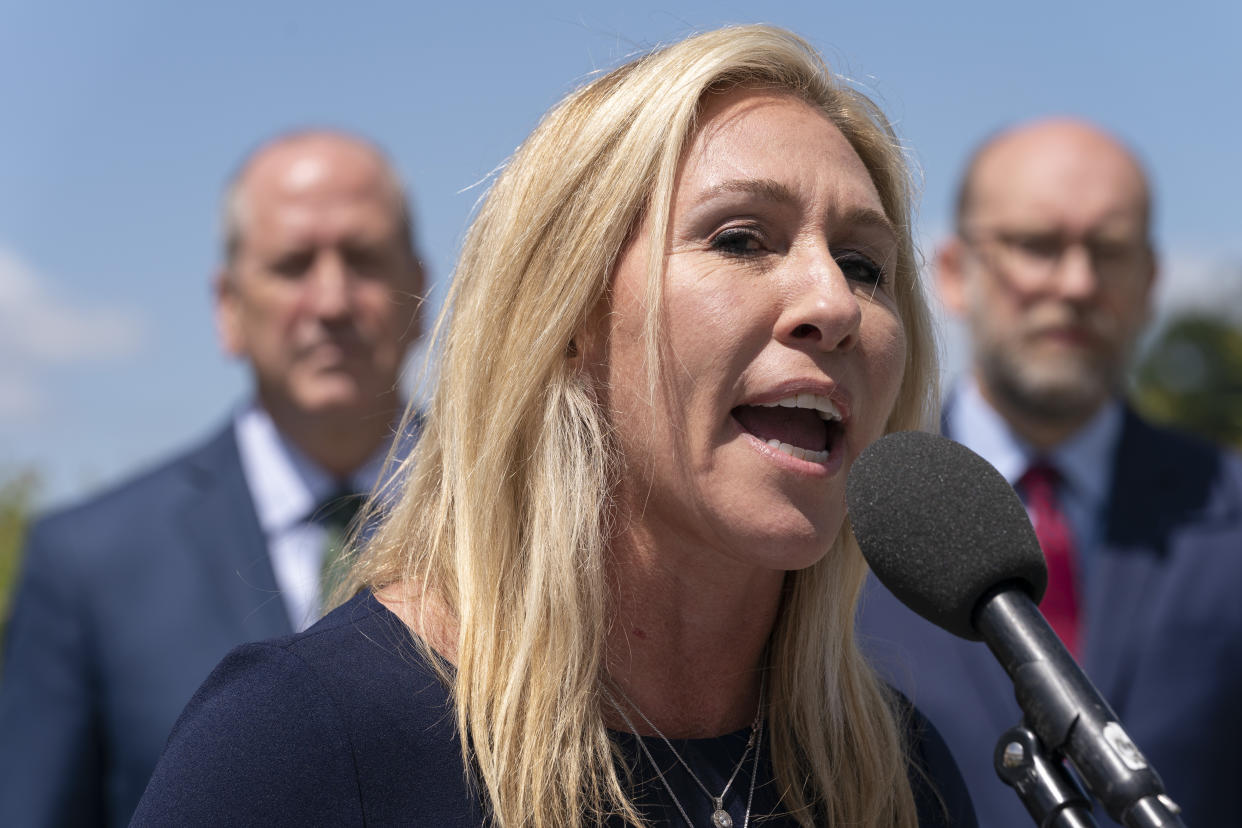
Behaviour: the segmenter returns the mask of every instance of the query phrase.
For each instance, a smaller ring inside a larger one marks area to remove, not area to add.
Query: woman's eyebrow
[[[737,193],[750,195],[763,200],[783,204],[798,204],[799,198],[791,188],[778,180],[766,179],[731,179],[715,184],[703,191],[695,201],[696,205],[705,203],[719,196]],[[886,215],[880,211],[867,207],[852,207],[836,218],[839,223],[865,227],[872,227],[896,238],[898,233]]]
[[[751,179],[732,179],[715,184],[703,191],[695,201],[696,205],[707,202],[719,196],[736,193],[751,195],[766,201],[788,204],[797,204],[798,198],[794,191],[784,184],[773,179]]]
[[[863,228],[872,228],[883,232],[896,240],[898,236],[896,229],[885,214],[872,208],[857,207],[847,210],[840,218],[841,223]]]

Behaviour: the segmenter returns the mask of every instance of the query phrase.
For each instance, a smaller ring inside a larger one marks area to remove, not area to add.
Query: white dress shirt
[[[276,581],[294,630],[301,631],[314,622],[322,612],[319,593],[319,579],[327,544],[326,529],[309,518],[325,498],[343,489],[361,493],[370,492],[378,479],[389,447],[385,444],[365,464],[344,480],[339,480],[321,469],[281,435],[265,410],[253,401],[235,416],[234,425],[243,471],[267,545]]]
[[[1014,486],[1034,460],[1044,457],[1055,466],[1063,479],[1057,496],[1073,531],[1081,578],[1090,579],[1093,550],[1103,531],[1112,483],[1115,450],[1120,437],[1123,409],[1119,400],[1110,402],[1078,431],[1050,452],[1042,453],[1018,437],[1001,416],[985,399],[973,378],[964,378],[955,388],[947,412],[947,436],[966,446],[989,462]]]

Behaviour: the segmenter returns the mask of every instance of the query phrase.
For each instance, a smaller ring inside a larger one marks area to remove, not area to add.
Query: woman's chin
[[[790,513],[782,517],[776,526],[757,527],[745,533],[733,546],[742,557],[763,568],[784,571],[794,571],[810,567],[822,559],[830,550],[841,528],[842,519],[828,520],[821,518],[815,520],[787,505]]]

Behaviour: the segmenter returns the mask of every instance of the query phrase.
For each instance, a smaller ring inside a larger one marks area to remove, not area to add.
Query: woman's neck
[[[376,600],[399,618],[414,635],[419,638],[439,656],[455,666],[457,659],[457,622],[442,600],[432,593],[409,581],[399,581],[374,591]]]
[[[612,694],[622,705],[627,696],[642,714],[627,710],[641,734],[650,735],[643,719],[647,718],[668,737],[708,737],[739,730],[752,723],[758,705],[763,656],[780,610],[785,573],[747,566],[706,550],[690,553],[685,545],[641,544],[618,540],[610,551],[608,565],[612,612],[606,636],[605,679],[622,692]],[[408,582],[400,582],[376,591],[376,598],[450,663],[456,663],[457,623],[445,604]],[[629,730],[622,716],[605,704],[604,715],[608,725],[615,730]]]
[[[747,567],[708,553],[620,542],[609,556],[615,615],[608,633],[607,667],[610,678],[663,734],[672,737],[706,737],[742,729],[753,721],[758,701],[763,655],[779,612],[784,573]],[[605,714],[610,727],[628,729],[614,710]],[[630,717],[642,731],[642,717]]]

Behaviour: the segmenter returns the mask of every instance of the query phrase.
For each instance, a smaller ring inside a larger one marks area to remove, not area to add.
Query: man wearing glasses
[[[1242,730],[1242,460],[1222,450],[1142,421],[1123,401],[1130,355],[1147,319],[1157,266],[1150,234],[1150,191],[1140,163],[1116,138],[1085,122],[1061,119],[1024,125],[993,136],[974,154],[960,188],[956,233],[937,253],[937,274],[944,303],[970,328],[973,355],[970,373],[950,394],[942,423],[947,434],[985,457],[1014,485],[1028,510],[1048,562],[1049,588],[1040,608],[1161,775],[1188,825],[1233,825],[1242,811],[1242,752],[1236,745]],[[1020,718],[1009,680],[983,644],[954,639],[902,607],[873,581],[859,622],[863,639],[881,670],[928,714],[951,746],[971,789],[981,826],[1030,824],[1018,797],[999,780],[993,767],[995,741]],[[1114,824],[1097,809],[1100,825]]]

